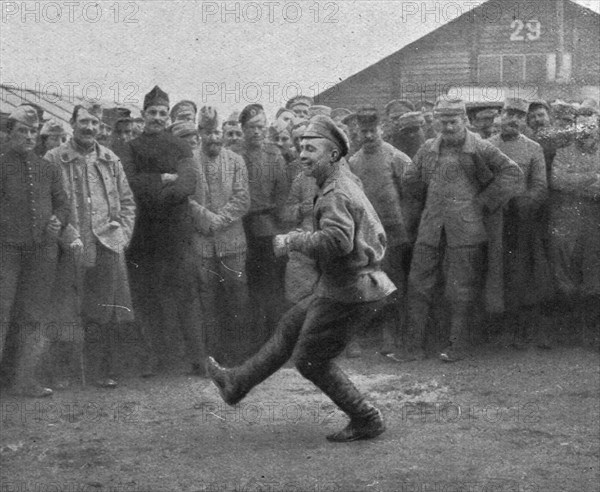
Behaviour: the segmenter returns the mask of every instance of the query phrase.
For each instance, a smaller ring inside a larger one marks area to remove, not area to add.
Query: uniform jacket
[[[82,239],[82,228],[86,227],[85,218],[79,208],[77,197],[83,188],[80,180],[76,179],[76,166],[88,166],[85,155],[78,151],[72,140],[48,152],[45,157],[62,168],[63,183],[71,208],[69,223],[61,238],[62,251],[59,257],[59,266],[57,278],[57,300],[63,321],[76,319],[81,313],[87,320],[102,324],[117,321],[130,321],[134,318],[125,257],[125,251],[132,237],[135,218],[135,202],[120,161],[110,149],[96,143],[94,150],[95,156],[94,169],[86,169],[91,213],[91,227],[95,240],[102,246],[94,247],[94,260],[91,266],[86,253],[76,265],[68,246],[76,239]],[[95,267],[93,274],[86,275],[86,268]]]
[[[233,150],[242,156],[247,167],[251,203],[249,211],[245,220],[247,228],[252,235],[257,237],[272,236],[283,231],[282,215],[289,188],[288,174],[285,162],[278,147],[268,142],[258,149],[250,149],[243,144],[239,147]]]
[[[106,147],[96,144],[97,159],[95,165],[96,170],[100,179],[89,179],[88,183],[90,194],[92,213],[92,229],[95,236],[100,243],[113,252],[122,253],[129,244],[132,236],[135,217],[135,202],[119,158],[110,150]],[[79,228],[79,212],[74,204],[75,183],[73,178],[75,165],[85,165],[85,157],[76,150],[72,140],[50,151],[46,155],[47,160],[61,167],[62,173],[63,186],[66,191],[68,200],[71,205],[71,213],[69,223],[61,238],[63,245],[67,246],[80,237]]]
[[[350,158],[350,169],[362,182],[365,193],[375,209],[386,231],[389,245],[395,245],[409,242],[403,211],[402,203],[403,195],[401,183],[404,172],[411,162],[408,156],[388,143],[382,141],[379,149],[373,153],[365,153],[363,147]]]
[[[484,214],[498,211],[522,186],[523,174],[515,163],[486,140],[481,139],[471,132],[467,132],[464,143],[457,153],[457,161],[444,166],[440,165],[440,148],[442,144],[442,136],[427,141],[416,155],[413,164],[406,168],[403,184],[407,192],[425,202],[423,213],[420,220],[417,242],[435,246],[439,244],[442,228],[445,230],[449,247],[455,247],[480,244],[488,241],[488,237],[484,223]]]
[[[46,228],[50,218],[54,213],[65,228],[69,218],[69,205],[61,177],[61,168],[54,163],[48,162],[30,151],[25,157],[6,147],[0,157],[1,174],[0,185],[0,242],[17,244],[36,243],[46,242],[47,237]]]
[[[194,227],[192,242],[194,252],[204,257],[223,256],[239,254],[246,251],[246,240],[241,218],[247,213],[250,206],[250,198],[248,184],[248,177],[243,159],[237,154],[227,149],[223,148],[220,153],[215,159],[211,159],[202,151],[195,152],[196,190],[190,201],[190,213]],[[209,224],[206,218],[206,209],[213,213],[226,218],[228,224],[223,228],[214,232],[208,232]]]
[[[347,303],[376,301],[383,298],[395,290],[395,286],[381,269],[381,262],[386,252],[386,236],[382,225],[373,207],[355,180],[349,174],[338,167],[321,185],[313,208],[314,232],[289,232],[289,251],[298,251],[316,260],[318,270],[320,275],[315,294],[321,297],[326,297]]]
[[[138,206],[138,211],[133,238],[130,247],[130,256],[134,261],[157,255],[164,257],[172,256],[178,245],[189,243],[189,238],[185,236],[187,229],[184,223],[187,217],[188,207],[188,197],[194,193],[196,186],[196,174],[194,170],[192,151],[188,144],[165,132],[154,135],[144,133],[130,142],[128,148],[123,153],[123,166]],[[161,177],[162,173],[177,174],[177,180],[163,184]]]
[[[442,140],[441,136],[428,140],[415,156],[414,163],[405,173],[403,186],[415,199],[424,202],[416,242],[434,246],[439,246],[443,229],[450,247],[458,247],[489,243],[485,296],[487,309],[492,312],[504,311],[502,239],[502,207],[522,186],[523,174],[516,164],[492,144],[467,131],[465,140],[454,161],[441,165],[440,160]]]

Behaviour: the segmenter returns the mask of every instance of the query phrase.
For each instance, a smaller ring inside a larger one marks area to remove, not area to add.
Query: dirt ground
[[[103,492],[208,491],[325,491],[476,492],[599,491],[600,395],[599,352],[563,341],[551,350],[514,350],[495,344],[484,345],[471,359],[448,365],[434,358],[404,365],[392,363],[376,353],[376,344],[364,339],[365,353],[360,359],[339,359],[358,386],[382,409],[389,430],[376,440],[342,444],[328,443],[324,435],[345,425],[345,417],[330,401],[289,366],[255,389],[239,406],[232,408],[222,403],[215,388],[205,379],[187,376],[182,361],[164,375],[149,379],[137,378],[132,354],[125,354],[120,387],[113,390],[74,386],[46,400],[18,398],[2,393],[0,434],[1,491]]]

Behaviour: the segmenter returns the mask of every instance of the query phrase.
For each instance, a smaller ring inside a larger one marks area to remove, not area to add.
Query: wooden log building
[[[317,98],[319,104],[354,109],[363,104],[373,104],[381,110],[391,99],[408,99],[416,103],[425,100],[434,101],[439,95],[458,96],[469,102],[501,102],[507,96],[529,99],[540,98],[551,100],[558,98],[576,101],[589,97],[600,100],[600,15],[570,0],[489,0],[407,46],[319,94]],[[397,15],[405,15],[405,23],[412,20],[403,6],[404,12],[398,11]],[[422,18],[415,14],[413,22],[419,22]],[[449,7],[446,15],[452,15]]]

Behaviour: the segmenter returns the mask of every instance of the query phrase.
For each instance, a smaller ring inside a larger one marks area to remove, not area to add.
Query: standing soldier
[[[242,220],[250,206],[247,171],[242,157],[228,149],[223,149],[221,124],[215,110],[209,107],[203,107],[200,112],[199,126],[201,146],[196,153],[197,184],[195,193],[190,197],[190,212],[194,230],[192,234],[190,278],[194,293],[198,293],[201,307],[202,336],[209,350],[222,358],[243,356],[248,354],[248,340],[252,334],[248,333],[247,313],[248,305],[248,295],[246,277],[246,241]],[[203,357],[201,371],[206,366]]]
[[[518,188],[522,174],[515,163],[488,142],[467,131],[466,104],[461,100],[439,99],[434,114],[442,132],[436,139],[428,140],[416,155],[413,165],[408,167],[403,180],[408,192],[424,201],[424,209],[421,218],[410,270],[408,291],[410,340],[407,359],[420,359],[424,357],[423,345],[430,308],[437,278],[446,265],[446,291],[451,307],[451,321],[450,344],[440,355],[441,359],[448,362],[460,360],[466,356],[469,345],[470,320],[474,305],[482,290],[488,239],[485,223],[485,216],[500,209]]]
[[[376,108],[367,106],[357,110],[357,121],[362,140],[362,147],[350,160],[350,169],[361,180],[365,194],[374,207],[385,230],[387,239],[387,248],[383,263],[383,269],[398,288],[392,303],[393,315],[383,324],[383,345],[380,352],[384,355],[395,359],[396,345],[400,340],[404,323],[404,298],[407,272],[404,267],[410,246],[410,242],[405,225],[402,207],[402,195],[401,182],[403,174],[411,162],[408,156],[382,140],[380,122]]]
[[[558,150],[555,157],[550,184],[552,192],[552,200],[549,205],[550,253],[552,271],[557,292],[560,297],[559,307],[576,308],[582,318],[572,324],[581,325],[584,344],[590,342],[599,347],[600,335],[598,331],[600,324],[600,131],[597,123],[581,128],[572,144]]]
[[[113,377],[114,342],[119,323],[134,320],[125,259],[125,251],[132,235],[135,216],[135,203],[119,158],[107,148],[97,143],[96,138],[101,124],[102,110],[98,104],[75,107],[71,122],[74,132],[71,140],[48,153],[45,158],[62,168],[63,183],[71,206],[70,222],[61,236],[62,253],[60,257],[58,284],[68,311],[64,313],[74,319],[81,313],[89,337],[95,335],[97,346],[96,374],[98,386],[113,387],[117,384]],[[77,312],[80,296],[82,301],[81,312]]]
[[[274,334],[258,353],[240,366],[230,369],[223,369],[211,356],[208,360],[208,371],[225,402],[230,405],[240,402],[252,388],[272,375],[295,353],[297,370],[326,394],[351,419],[346,428],[327,437],[329,441],[342,442],[373,438],[386,431],[381,411],[366,400],[341,369],[333,361],[344,349],[356,324],[367,325],[381,308],[387,296],[396,289],[380,267],[385,251],[385,233],[374,209],[360,188],[347,172],[341,171],[338,160],[348,152],[347,138],[329,117],[315,116],[303,136],[301,158],[305,173],[316,178],[319,191],[314,207],[314,231],[292,232],[275,238],[274,244],[276,255],[296,251],[301,252],[316,260],[321,274],[314,294],[307,297],[288,311],[280,321]]]
[[[514,342],[518,345],[537,333],[526,333],[528,325],[539,329],[539,343],[544,344],[545,332],[541,327],[541,319],[538,312],[531,312],[540,306],[540,303],[552,295],[552,284],[546,252],[543,243],[545,234],[544,225],[539,218],[547,198],[547,185],[545,163],[541,146],[520,133],[525,127],[529,104],[525,100],[508,98],[505,102],[501,114],[501,133],[488,140],[515,162],[524,174],[524,178],[521,188],[504,209],[503,257],[504,275],[504,296],[505,308],[515,318]]]
[[[51,309],[51,295],[55,279],[57,255],[57,238],[69,219],[69,206],[60,175],[60,167],[39,157],[34,153],[38,132],[39,120],[35,109],[27,105],[16,108],[10,115],[7,123],[8,139],[0,156],[1,171],[0,244],[2,255],[0,273],[0,360],[2,360],[9,328],[14,325],[21,352],[17,360],[17,369],[14,384],[16,392],[27,396],[42,397],[52,395],[52,390],[41,386],[35,378],[35,372],[40,358],[49,341],[46,336],[46,323],[53,320],[47,315]]]
[[[263,342],[268,339],[285,307],[285,258],[276,258],[273,253],[272,242],[274,236],[283,231],[283,208],[287,198],[289,187],[284,160],[279,150],[275,145],[265,142],[266,118],[263,107],[257,104],[250,104],[240,113],[240,120],[244,134],[244,140],[238,152],[243,156],[248,173],[251,202],[250,209],[243,222],[248,244],[247,268],[248,284],[253,305],[259,317],[256,322],[263,325],[261,334],[256,342]]]
[[[144,133],[132,141],[122,161],[138,206],[138,212],[134,233],[128,253],[129,264],[136,311],[144,329],[152,340],[154,352],[143,369],[146,375],[152,375],[156,368],[155,364],[165,362],[165,334],[177,330],[173,325],[176,321],[168,314],[173,312],[172,307],[178,304],[177,296],[186,280],[176,272],[181,272],[181,262],[189,245],[189,228],[186,223],[188,207],[188,197],[193,194],[196,184],[192,151],[189,145],[164,130],[169,116],[169,97],[157,85],[144,97]]]

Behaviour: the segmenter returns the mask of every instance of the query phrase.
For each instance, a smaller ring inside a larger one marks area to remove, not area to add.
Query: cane
[[[82,314],[83,304],[82,300],[83,290],[82,280],[79,268],[77,257],[74,251],[71,251],[74,271],[75,288],[76,294],[77,314],[82,326],[81,334],[76,343],[79,360],[82,387],[86,386],[84,355],[84,347],[85,327],[83,327],[83,316]]]

